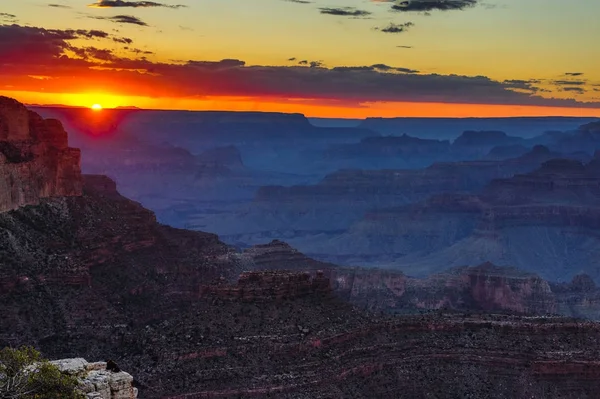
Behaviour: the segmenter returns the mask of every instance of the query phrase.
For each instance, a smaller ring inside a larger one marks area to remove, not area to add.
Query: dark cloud
[[[124,15],[119,15],[115,16],[107,17],[94,16],[90,16],[90,18],[98,19],[107,20],[117,23],[130,24],[132,24],[140,26],[149,26],[149,25],[140,19],[134,16]]]
[[[575,77],[584,75],[584,73],[578,72],[567,72],[563,75],[568,76],[570,76]]]
[[[326,67],[280,66],[247,66],[243,60],[229,59],[218,61],[191,60],[184,62],[152,62],[144,58],[127,58],[114,51],[96,46],[77,47],[75,39],[89,39],[98,34],[80,30],[53,30],[15,25],[0,25],[0,79],[23,91],[39,91],[42,86],[46,92],[79,92],[91,90],[99,84],[106,87],[113,87],[121,95],[168,97],[234,96],[243,97],[268,98],[284,101],[291,98],[325,102],[332,101],[348,104],[360,104],[391,101],[444,103],[554,106],[600,108],[600,103],[584,102],[573,99],[544,98],[530,91],[523,92],[531,82],[518,80],[503,82],[496,81],[484,76],[472,76],[406,73],[413,70],[382,64],[367,66]],[[580,87],[567,86],[565,92],[579,95],[584,89]],[[42,82],[27,76],[52,76]]]
[[[413,47],[414,46],[399,45],[395,47],[398,47],[396,48],[408,49],[412,49]]]
[[[586,81],[576,80],[556,80],[552,82],[553,84],[560,86],[566,85],[575,86],[581,86],[586,84],[587,83]]]
[[[75,30],[71,29],[63,30],[21,26],[12,24],[14,25],[0,25],[0,64],[4,59],[8,60],[12,59],[19,63],[28,65],[38,63],[42,66],[56,62],[60,63],[69,61],[65,54],[70,51],[77,54],[77,49],[69,43],[71,40],[80,39],[94,40],[105,39],[117,41],[125,43],[130,43],[132,39],[113,37],[109,33],[99,30],[85,30],[81,29]],[[80,61],[73,61],[76,63]]]
[[[382,32],[389,33],[401,33],[406,31],[415,24],[411,22],[407,22],[402,24],[398,24],[390,23],[387,27],[383,28],[376,28],[376,30],[381,30]]]
[[[97,2],[92,4],[88,5],[88,7],[97,8],[109,8],[124,7],[139,8],[158,7],[173,8],[175,9],[185,7],[187,6],[183,5],[171,5],[149,1],[135,1],[113,0],[98,0]]]
[[[478,4],[479,0],[408,0],[404,1],[396,0],[391,0],[386,2],[394,3],[392,6],[392,10],[400,12],[427,12],[439,10],[439,11],[462,10],[472,7]]]
[[[108,62],[115,62],[120,58],[113,54],[112,50],[105,49],[101,49],[94,47],[86,47],[84,48],[72,48],[71,50],[79,57],[88,61],[95,60],[103,61]]]
[[[579,94],[583,94],[587,91],[586,90],[580,87],[564,87],[560,89],[563,91],[570,92],[574,92]]]
[[[538,84],[541,82],[538,80],[506,80],[502,82],[507,88],[533,92],[539,91],[538,87],[533,86],[534,84]]]
[[[147,55],[151,55],[155,54],[154,52],[146,50],[142,50],[133,48],[124,48],[136,54]]]
[[[17,18],[16,15],[7,13],[0,12],[0,21],[7,23],[15,23],[17,22]]]
[[[368,67],[374,70],[384,71],[389,72],[396,71],[394,72],[409,73],[417,73],[420,71],[416,70],[407,68],[397,67],[392,67],[388,65],[384,64],[375,64]]]
[[[384,71],[388,71],[394,69],[394,68],[385,64],[375,64],[371,66],[371,68],[376,69],[382,70]]]
[[[352,72],[369,71],[373,71],[375,67],[369,66],[345,66],[343,67],[334,67],[330,70],[337,72]]]
[[[298,65],[306,66],[310,66],[312,68],[323,67],[324,65],[325,64],[321,61],[314,61],[302,60],[298,62]],[[291,58],[289,61],[293,61]]]
[[[420,73],[418,72],[420,71],[407,68],[395,68],[395,71],[412,74],[413,73]]]
[[[369,66],[362,66],[340,67],[335,67],[330,70],[340,72],[350,72],[373,71],[390,72],[413,73],[418,73],[419,71],[407,68],[398,67],[394,67],[384,64],[376,64]]]
[[[289,61],[291,62],[296,61],[297,58],[295,57],[290,57],[292,58],[288,58],[288,62]]]
[[[216,62],[212,61],[195,61],[191,60],[186,63],[186,65],[203,69],[212,70],[221,70],[241,67],[245,66],[245,61],[234,59],[225,59]]]
[[[371,15],[372,13],[364,10],[360,10],[353,7],[330,8],[326,7],[327,8],[319,8],[321,14],[335,15],[340,16],[365,17]]]
[[[49,7],[58,8],[69,9],[73,8],[71,6],[59,4],[48,4]]]
[[[126,44],[132,44],[133,42],[133,40],[129,38],[123,37],[113,37],[112,39],[114,42]]]
[[[284,0],[284,1],[296,3],[301,4],[308,4],[312,3],[311,1],[303,0]]]

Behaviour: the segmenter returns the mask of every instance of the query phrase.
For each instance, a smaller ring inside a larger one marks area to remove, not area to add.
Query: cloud
[[[117,23],[130,24],[132,24],[140,26],[149,26],[149,25],[140,19],[134,16],[124,15],[119,15],[115,16],[107,17],[94,16],[90,16],[90,18],[98,19],[107,20]]]
[[[538,80],[506,80],[502,82],[507,88],[515,90],[527,91],[531,92],[535,92],[540,91],[538,87],[533,86],[534,84],[538,84],[541,82]]]
[[[330,8],[326,7],[324,8],[319,8],[321,14],[325,14],[341,16],[364,17],[371,15],[372,13],[368,11],[356,9],[357,8],[352,7]]]
[[[72,7],[67,5],[57,4],[48,4],[49,7],[58,8],[68,9],[72,9]]]
[[[579,94],[583,94],[587,91],[586,90],[580,87],[564,87],[560,90],[568,92],[575,92]]]
[[[298,65],[306,66],[310,66],[312,68],[323,67],[324,65],[325,64],[321,61],[316,61],[300,60],[302,61],[298,61]],[[291,59],[287,60],[290,61],[294,61]]]
[[[124,57],[122,52],[96,45],[104,40],[108,43],[114,38],[102,31],[82,30],[55,30],[15,25],[0,25],[0,81],[10,82],[16,90],[55,93],[94,91],[97,87],[113,88],[116,95],[189,98],[214,96],[256,98],[267,98],[283,101],[292,99],[322,102],[333,101],[346,104],[366,104],[374,102],[416,102],[552,106],[600,108],[600,103],[578,101],[574,99],[543,98],[534,91],[535,80],[529,81],[514,80],[501,82],[482,76],[445,75],[420,73],[413,69],[384,64],[361,66],[324,67],[321,62],[313,69],[298,65],[282,66],[248,65],[240,59],[226,59],[218,61],[196,60],[165,62],[152,62],[145,58],[143,51],[131,50]],[[584,87],[566,86],[564,93],[581,94]],[[93,42],[94,46],[81,46],[81,38]],[[52,79],[33,79],[29,76],[48,77]]]
[[[95,3],[89,4],[88,7],[95,8],[107,8],[126,7],[137,8],[160,7],[171,8],[175,9],[179,8],[186,7],[185,5],[171,5],[149,1],[135,1],[113,0],[99,0]]]
[[[7,23],[15,23],[17,22],[17,18],[16,15],[2,12],[0,14],[0,21]]]
[[[553,83],[559,86],[563,85],[580,86],[584,85],[588,82],[580,80],[556,80],[551,83]]]
[[[398,24],[390,23],[387,27],[383,28],[376,28],[376,30],[381,30],[381,32],[388,33],[402,33],[407,31],[410,27],[414,26],[414,23],[410,22],[407,22],[402,24]]]
[[[476,6],[479,2],[479,0],[376,0],[376,2],[380,2],[393,3],[392,8],[393,11],[404,12],[422,12],[441,11],[462,10]]]
[[[123,37],[113,37],[112,39],[114,42],[126,44],[132,44],[133,42],[133,40],[129,38]]]
[[[412,73],[419,73],[419,71],[414,69],[399,67],[394,67],[384,64],[375,64],[368,67],[360,67],[358,68],[363,68],[363,70],[375,70],[387,72],[391,72]]]
[[[38,63],[42,66],[56,63],[69,62],[65,54],[75,48],[69,42],[76,39],[99,40],[107,39],[131,44],[131,39],[115,37],[108,33],[100,30],[69,29],[65,30],[37,28],[35,27],[14,25],[0,25],[0,63],[4,60],[11,60],[18,65],[28,65]],[[31,73],[31,75],[45,75],[47,71],[43,73]]]
[[[185,65],[195,67],[202,69],[213,70],[222,70],[226,69],[242,67],[245,65],[245,61],[234,59],[225,59],[216,62],[212,61],[188,61]]]
[[[584,73],[578,72],[567,72],[563,75],[568,76],[570,76],[575,77],[584,75]]]
[[[311,1],[303,0],[284,0],[284,1],[296,3],[301,4],[308,4],[312,3]]]
[[[398,47],[396,48],[409,49],[413,49],[413,46],[401,45],[399,45],[395,47]]]

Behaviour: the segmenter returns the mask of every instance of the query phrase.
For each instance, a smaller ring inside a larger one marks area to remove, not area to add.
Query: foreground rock
[[[129,374],[123,371],[117,371],[107,370],[107,362],[102,362],[88,363],[85,359],[81,358],[54,360],[51,363],[58,367],[61,372],[69,375],[76,376],[80,381],[80,385],[79,389],[85,394],[87,399],[135,399],[138,395],[138,389],[133,386],[133,377]]]

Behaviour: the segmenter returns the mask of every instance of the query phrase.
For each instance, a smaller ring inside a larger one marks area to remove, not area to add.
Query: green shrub
[[[42,358],[40,353],[32,347],[22,347],[18,349],[5,348],[0,351],[0,399],[82,399],[84,395],[77,390],[78,378],[61,373],[59,369],[47,360]]]

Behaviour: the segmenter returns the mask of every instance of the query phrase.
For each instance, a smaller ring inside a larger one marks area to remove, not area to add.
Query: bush
[[[22,347],[18,349],[5,348],[0,351],[0,399],[80,399],[84,396],[76,389],[79,383],[76,377],[71,376],[61,373],[59,369],[47,360],[42,358],[40,353],[32,347]]]

